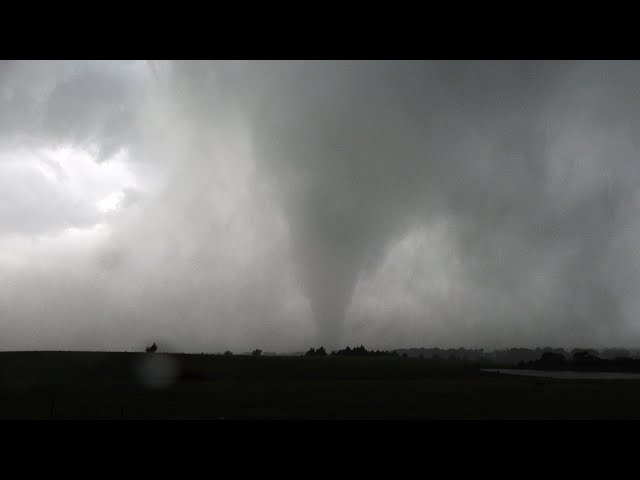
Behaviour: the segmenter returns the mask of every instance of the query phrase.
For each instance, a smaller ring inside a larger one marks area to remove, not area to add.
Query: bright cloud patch
[[[124,194],[121,190],[120,192],[114,192],[110,194],[106,197],[96,203],[101,212],[106,213],[117,210],[120,204],[124,197]]]
[[[114,157],[113,161],[98,164],[87,151],[68,147],[53,149],[17,150],[0,153],[0,234],[25,235],[36,235],[51,234],[70,228],[90,228],[103,221],[103,214],[115,209],[124,196],[124,190],[137,188],[136,181],[126,165],[126,152]]]

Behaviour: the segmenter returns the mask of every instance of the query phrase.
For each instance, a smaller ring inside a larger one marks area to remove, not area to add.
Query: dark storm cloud
[[[0,137],[6,146],[58,142],[97,146],[96,162],[104,162],[123,146],[130,151],[131,167],[148,191],[123,186],[118,209],[106,218],[112,232],[86,256],[66,254],[63,268],[52,253],[40,252],[38,262],[55,265],[44,277],[35,270],[17,269],[4,300],[23,323],[35,318],[42,304],[55,304],[48,315],[69,326],[75,325],[77,342],[112,346],[156,332],[188,351],[216,347],[291,349],[320,341],[335,346],[348,341],[393,347],[418,345],[481,346],[608,344],[632,345],[638,338],[636,287],[639,281],[637,202],[640,64],[633,62],[357,62],[150,62],[140,65],[125,63],[5,63],[0,66]],[[5,208],[0,210],[0,232],[38,232],[48,222],[90,226],[96,217],[79,207],[65,210],[63,190],[56,190],[62,200],[43,209],[37,202],[54,196],[36,175],[17,184],[0,183]],[[36,279],[48,286],[41,303],[16,305]],[[45,165],[61,185],[67,174],[53,163]],[[68,306],[72,290],[85,292],[72,313]],[[28,338],[15,321],[10,329],[16,338]],[[319,336],[305,322],[310,307]],[[19,265],[18,255],[6,254],[7,263]]]
[[[12,141],[16,135],[29,136],[32,140],[47,141],[51,143],[70,142],[81,145],[93,142],[99,149],[99,159],[105,159],[130,142],[134,126],[133,113],[142,99],[141,83],[134,74],[132,66],[122,62],[27,62],[5,61],[0,64],[0,138],[4,141]]]
[[[614,272],[601,268],[608,260],[610,242],[622,227],[621,218],[632,222],[638,165],[636,146],[639,67],[634,63],[510,62],[311,62],[260,66],[249,77],[259,79],[249,88],[262,91],[249,115],[257,162],[275,182],[290,223],[293,252],[319,325],[328,339],[337,338],[356,283],[366,265],[380,259],[385,246],[395,237],[435,216],[448,218],[456,233],[456,253],[465,263],[464,294],[455,301],[474,303],[468,314],[515,323],[514,315],[528,316],[530,308],[517,300],[532,292],[528,276],[544,256],[557,249],[569,249],[551,305],[540,305],[543,315],[557,323],[553,330],[563,342],[613,331],[620,322],[619,305],[623,300],[614,287]],[[504,313],[492,308],[499,296],[511,297],[514,306]],[[472,301],[474,288],[484,288],[488,295]],[[557,274],[552,270],[538,275]]]

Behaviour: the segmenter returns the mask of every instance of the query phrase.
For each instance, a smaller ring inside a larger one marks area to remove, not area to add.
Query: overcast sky
[[[0,350],[139,350],[154,341],[164,350],[195,352],[244,351],[255,348],[281,352],[358,344],[376,348],[431,347],[640,346],[640,155],[640,62],[364,61],[257,62],[253,61],[4,61],[0,63]]]

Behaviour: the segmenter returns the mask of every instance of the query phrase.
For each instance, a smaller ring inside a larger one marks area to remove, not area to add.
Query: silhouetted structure
[[[154,343],[149,347],[148,347],[145,349],[146,353],[154,353],[156,352],[158,347],[157,346],[154,341]]]

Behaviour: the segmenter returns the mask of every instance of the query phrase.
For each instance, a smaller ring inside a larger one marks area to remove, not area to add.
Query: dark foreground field
[[[481,372],[478,366],[452,361],[405,358],[281,357],[139,354],[133,353],[22,352],[18,353],[0,353],[0,419],[364,419],[640,419],[640,380],[557,380],[505,375]]]

